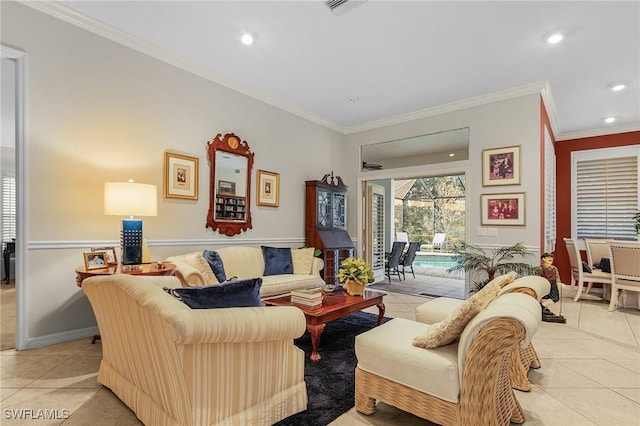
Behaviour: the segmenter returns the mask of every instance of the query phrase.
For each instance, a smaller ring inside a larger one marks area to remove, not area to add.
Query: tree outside
[[[440,232],[446,233],[445,250],[450,251],[463,246],[465,242],[465,176],[462,174],[446,176],[417,178],[402,199],[395,199],[395,230],[408,233],[410,241],[417,241],[421,243],[430,243],[435,233]]]

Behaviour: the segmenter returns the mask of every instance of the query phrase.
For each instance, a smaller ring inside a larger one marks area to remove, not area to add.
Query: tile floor
[[[603,302],[587,300],[576,303],[565,297],[562,309],[568,320],[567,324],[542,323],[534,339],[534,344],[542,363],[542,368],[530,371],[529,376],[534,388],[530,393],[515,392],[525,412],[526,425],[573,426],[601,425],[606,426],[638,426],[640,417],[640,310],[623,309],[610,313]],[[96,378],[101,356],[101,344],[91,345],[88,338],[28,351],[7,350],[0,352],[1,388],[1,425],[129,426],[141,424],[132,412],[107,389],[97,383]],[[429,422],[382,403],[374,415],[364,416],[352,409],[331,423],[332,426],[386,425],[432,425]],[[415,307],[424,302],[424,298],[389,292],[385,298],[386,316],[414,319]],[[18,420],[10,418],[13,409],[30,409],[47,408],[59,418],[50,420]],[[557,313],[560,307],[557,303],[552,309]]]

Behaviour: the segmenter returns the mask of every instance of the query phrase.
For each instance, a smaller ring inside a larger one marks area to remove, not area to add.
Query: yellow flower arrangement
[[[342,262],[337,275],[339,282],[343,283],[349,280],[353,280],[361,284],[365,285],[374,281],[374,277],[373,272],[364,260],[352,257],[350,257],[342,261]]]

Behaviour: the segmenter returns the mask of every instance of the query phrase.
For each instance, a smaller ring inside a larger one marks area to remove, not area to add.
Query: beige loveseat
[[[264,297],[286,293],[295,289],[321,287],[325,283],[319,275],[324,265],[322,260],[313,256],[313,248],[297,249],[291,249],[295,273],[263,276],[265,265],[262,251],[259,247],[237,246],[216,249],[222,261],[227,278],[235,277],[243,279],[262,277],[263,281],[260,294]],[[194,252],[170,257],[165,260],[175,263],[177,268],[175,274],[180,280],[183,286],[201,286],[213,284],[218,282],[202,252]]]
[[[306,409],[307,397],[304,375],[304,353],[293,345],[293,340],[305,332],[305,317],[296,307],[255,307],[208,309],[192,309],[163,290],[163,287],[176,288],[182,286],[176,277],[144,277],[121,274],[88,278],[81,285],[93,308],[102,339],[103,355],[97,380],[112,390],[137,416],[145,425],[269,425]]]

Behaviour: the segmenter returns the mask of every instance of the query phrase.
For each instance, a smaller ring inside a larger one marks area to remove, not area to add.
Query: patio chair
[[[409,268],[414,278],[415,278],[415,275],[413,267],[413,263],[415,259],[420,243],[418,242],[410,242],[409,247],[402,257],[400,261],[400,265],[402,268],[401,272],[404,280],[406,280],[405,273],[405,268]]]
[[[405,242],[399,241],[395,241],[392,246],[392,250],[389,254],[385,260],[385,274],[389,279],[389,283],[391,283],[391,275],[397,275],[400,282],[401,279],[399,268],[400,262],[405,246]]]
[[[611,267],[611,295],[609,311],[615,310],[618,303],[619,294],[619,290],[640,292],[640,256],[640,243],[636,242],[629,242],[611,241],[609,244],[609,255]]]
[[[577,285],[577,291],[574,299],[575,303],[579,300],[583,290],[584,283],[599,283],[605,285],[611,285],[611,274],[600,271],[602,270],[595,269],[590,273],[584,271],[579,250],[573,239],[564,238],[569,258],[571,270],[571,286],[573,286],[575,282]]]
[[[420,247],[420,251],[432,251],[435,249],[443,250],[446,236],[446,233],[436,233],[433,238],[431,244],[422,244]]]

